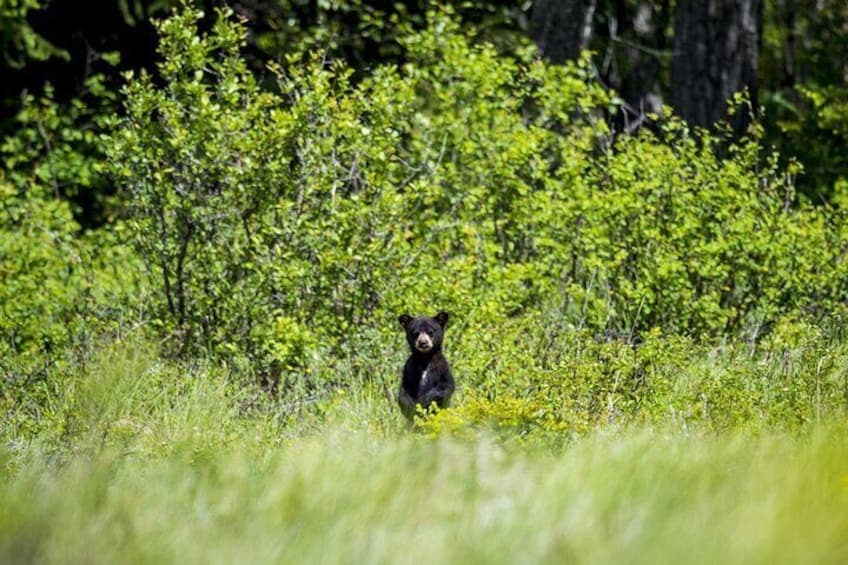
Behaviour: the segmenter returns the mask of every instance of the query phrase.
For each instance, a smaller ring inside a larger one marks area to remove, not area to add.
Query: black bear
[[[398,399],[401,410],[405,417],[411,421],[419,404],[426,410],[434,401],[440,409],[447,407],[455,388],[454,382],[448,363],[441,350],[444,332],[448,319],[448,313],[440,312],[434,317],[419,316],[414,318],[407,314],[399,316],[399,322],[405,330],[411,353],[404,366]]]

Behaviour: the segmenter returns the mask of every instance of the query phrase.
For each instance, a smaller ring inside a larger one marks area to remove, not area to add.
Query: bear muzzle
[[[429,352],[433,348],[433,344],[432,340],[428,334],[421,332],[417,337],[415,341],[415,348],[419,351],[423,353]]]

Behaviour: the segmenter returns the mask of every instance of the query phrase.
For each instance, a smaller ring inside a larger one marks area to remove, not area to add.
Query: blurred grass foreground
[[[520,439],[512,428],[497,426],[466,435],[409,433],[377,392],[337,394],[314,418],[285,426],[273,412],[249,410],[245,396],[228,392],[225,382],[161,365],[152,357],[138,350],[130,356],[111,354],[90,370],[63,401],[65,418],[49,433],[28,441],[5,438],[0,451],[0,561],[7,563],[327,563],[514,562],[841,563],[848,555],[848,448],[845,425],[835,423],[797,432],[744,429],[720,432],[688,431],[671,425],[601,426],[562,445],[548,439]]]

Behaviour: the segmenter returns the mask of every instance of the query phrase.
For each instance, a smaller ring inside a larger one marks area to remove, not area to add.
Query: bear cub
[[[418,404],[427,410],[434,401],[440,409],[448,407],[455,385],[448,363],[441,350],[444,332],[449,316],[446,312],[439,312],[434,318],[423,316],[413,317],[406,313],[398,317],[400,323],[405,330],[411,353],[404,366],[398,399],[401,410],[405,417],[412,421]]]

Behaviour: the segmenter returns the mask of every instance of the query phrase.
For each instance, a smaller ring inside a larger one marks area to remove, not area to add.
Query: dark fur
[[[401,410],[405,417],[411,421],[418,405],[426,409],[434,402],[440,409],[448,407],[455,388],[454,380],[449,365],[442,352],[442,345],[444,330],[448,320],[448,313],[441,312],[433,318],[422,316],[414,318],[406,314],[399,316],[399,321],[405,330],[411,353],[404,366],[398,399]],[[416,341],[422,332],[429,336],[433,345],[429,351],[423,352],[416,348]],[[426,382],[421,382],[426,370]]]

